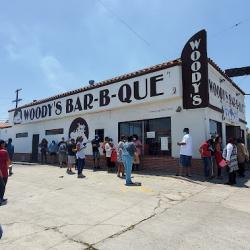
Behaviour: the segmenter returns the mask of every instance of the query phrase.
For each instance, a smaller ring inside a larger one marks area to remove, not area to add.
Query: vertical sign
[[[183,109],[191,109],[207,107],[209,103],[208,80],[208,72],[207,51],[206,30],[201,30],[193,36],[188,41],[183,49],[181,56],[182,64],[182,71],[183,93]]]

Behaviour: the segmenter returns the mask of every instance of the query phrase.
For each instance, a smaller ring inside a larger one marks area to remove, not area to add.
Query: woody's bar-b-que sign
[[[207,52],[206,31],[202,30],[193,36],[192,36],[186,44],[182,52],[181,58],[182,62],[182,70],[183,92],[183,107],[186,109],[193,109],[207,107],[209,103],[208,82],[208,71]]]
[[[131,104],[140,103],[169,98],[172,96],[176,96],[179,88],[176,88],[176,79],[178,79],[178,71],[175,66],[164,70],[133,78],[113,84],[88,90],[52,101],[30,106],[14,110],[13,119],[14,124],[26,123],[43,119],[43,120],[56,118],[60,116],[67,116],[82,113],[94,112],[116,108]],[[176,90],[174,93],[170,90],[174,88]]]

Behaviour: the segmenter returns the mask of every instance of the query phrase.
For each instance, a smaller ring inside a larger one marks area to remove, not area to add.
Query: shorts
[[[68,155],[68,164],[72,165],[76,163],[75,162],[76,159],[74,155]]]
[[[93,159],[100,159],[100,152],[98,151],[94,151],[93,154]]]
[[[58,155],[59,159],[59,163],[64,162],[66,162],[66,157],[67,159],[66,155],[67,157],[66,153],[59,153]]]
[[[182,155],[180,155],[180,164],[181,166],[186,168],[187,167],[191,167],[191,162],[192,156]]]

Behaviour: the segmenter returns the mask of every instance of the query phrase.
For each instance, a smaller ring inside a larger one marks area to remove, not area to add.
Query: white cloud
[[[50,92],[63,92],[67,90],[71,86],[78,82],[75,77],[72,73],[67,71],[60,61],[54,56],[50,55],[43,55],[47,52],[44,53],[41,48],[42,42],[37,36],[26,27],[23,26],[18,28],[10,24],[5,26],[0,25],[0,35],[3,35],[5,39],[4,40],[2,45],[7,57],[6,59],[13,62],[25,64],[31,72],[36,72],[37,75],[40,71],[41,77],[41,81],[37,84],[46,84],[52,91]]]
[[[68,86],[76,81],[76,80],[73,74],[68,72],[64,69],[62,64],[59,61],[59,60],[54,57],[50,55],[49,55],[42,57],[40,61],[40,66],[47,80],[47,82],[51,88],[55,89],[56,91],[63,92],[67,90],[67,86]]]

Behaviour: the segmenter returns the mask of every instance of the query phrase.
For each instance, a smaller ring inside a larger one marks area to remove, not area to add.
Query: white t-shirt
[[[108,144],[110,143],[106,143],[105,145],[106,157],[111,157],[112,149],[110,145]]]
[[[192,156],[192,138],[189,134],[185,134],[187,135],[184,135],[182,141],[180,142],[185,143],[186,143],[185,145],[181,145],[180,148],[180,155]]]
[[[85,146],[82,142],[78,142],[77,145],[78,148],[79,146],[80,150],[76,152],[76,158],[79,159],[80,158],[81,159],[85,159],[85,154],[84,149],[86,148],[86,144]]]

